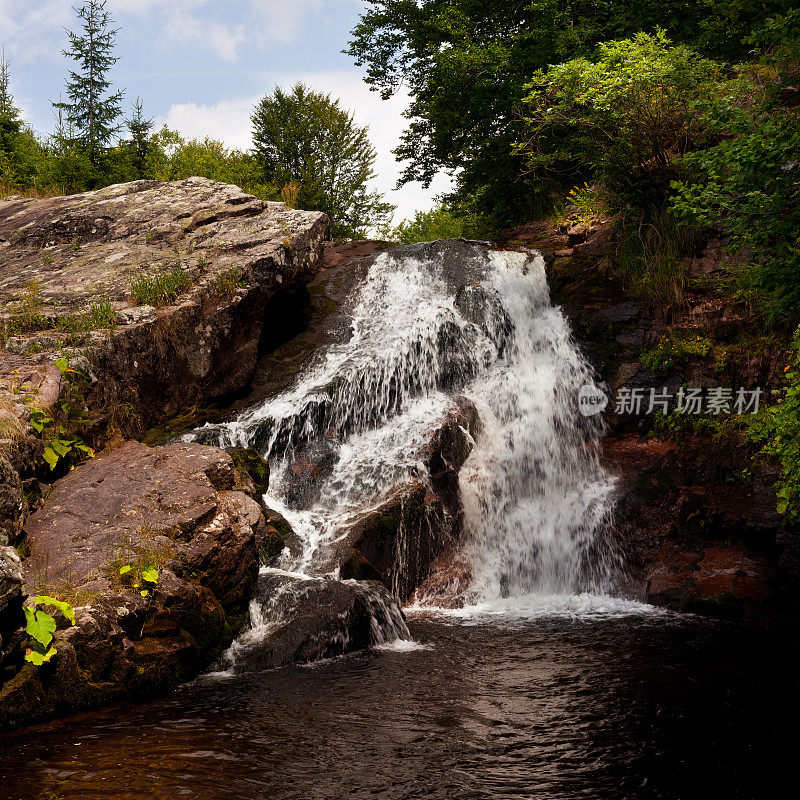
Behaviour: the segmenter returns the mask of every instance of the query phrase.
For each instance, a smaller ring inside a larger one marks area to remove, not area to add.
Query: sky
[[[416,183],[394,190],[401,169],[391,152],[406,124],[401,114],[408,103],[404,95],[385,101],[368,89],[352,59],[340,52],[348,46],[349,34],[366,4],[360,0],[107,0],[118,31],[116,54],[121,58],[110,73],[116,88],[125,89],[125,112],[137,95],[143,99],[147,116],[189,137],[211,136],[239,149],[251,147],[250,113],[257,100],[277,86],[289,87],[299,80],[340,100],[343,107],[353,112],[360,125],[369,125],[371,141],[377,151],[375,184],[397,208],[396,223],[434,205],[436,196],[448,188],[450,179],[440,174],[429,190]],[[36,131],[49,134],[55,126],[51,103],[62,93],[70,63],[61,53],[67,43],[65,29],[79,30],[73,8],[80,0],[0,0],[0,43],[11,63],[11,88],[17,105]]]

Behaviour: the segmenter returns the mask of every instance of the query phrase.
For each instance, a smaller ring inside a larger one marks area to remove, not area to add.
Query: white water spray
[[[300,547],[283,555],[280,568],[312,575],[324,574],[331,565],[326,559],[348,519],[381,502],[394,487],[406,480],[427,481],[419,450],[452,407],[455,395],[465,395],[477,405],[484,428],[475,449],[462,470],[460,480],[464,511],[463,555],[472,575],[462,601],[483,604],[514,596],[565,596],[608,591],[613,562],[600,534],[609,511],[611,483],[599,465],[595,444],[601,432],[599,420],[580,418],[577,404],[580,387],[592,383],[591,371],[575,346],[561,310],[551,307],[543,260],[539,255],[489,250],[477,244],[445,242],[386,253],[375,260],[350,310],[352,325],[350,339],[330,347],[290,390],[229,423],[201,431],[198,438],[212,444],[254,446],[273,463],[273,476],[267,503],[288,518],[300,540]],[[321,443],[330,450],[332,467],[313,498],[306,503],[291,502],[289,465],[294,454]]]

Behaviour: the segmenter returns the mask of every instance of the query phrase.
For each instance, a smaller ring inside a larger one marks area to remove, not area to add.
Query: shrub
[[[138,305],[147,305],[158,307],[169,305],[191,284],[191,277],[179,264],[170,269],[162,272],[141,275],[132,280],[130,285],[132,301]]]
[[[778,512],[785,515],[790,522],[800,522],[800,329],[797,330],[792,348],[794,352],[785,371],[787,384],[783,398],[776,404],[763,410],[750,420],[750,437],[762,445],[762,452],[777,459],[781,467],[781,476],[777,484]]]
[[[528,135],[517,151],[525,153],[532,172],[543,179],[557,176],[564,180],[581,172],[585,165],[595,180],[604,184],[619,207],[658,208],[664,203],[670,182],[676,175],[675,155],[683,153],[694,132],[695,120],[691,105],[696,98],[709,94],[711,83],[721,68],[684,45],[673,46],[662,30],[651,35],[640,33],[631,38],[599,44],[596,59],[578,58],[534,74],[526,100]]]
[[[643,351],[640,355],[640,364],[654,371],[664,371],[678,363],[684,362],[693,357],[706,357],[712,348],[712,343],[708,338],[699,336],[691,337],[681,337],[670,334],[659,341],[655,348]]]
[[[772,321],[796,323],[800,306],[800,246],[798,242],[800,227],[800,206],[798,188],[800,140],[796,109],[782,107],[779,91],[782,82],[779,75],[763,86],[752,69],[719,88],[719,97],[697,108],[702,123],[717,139],[711,146],[686,155],[680,163],[685,177],[673,182],[672,208],[678,219],[695,225],[720,227],[732,239],[729,248],[736,256],[732,271],[737,280],[740,297],[749,301]]]

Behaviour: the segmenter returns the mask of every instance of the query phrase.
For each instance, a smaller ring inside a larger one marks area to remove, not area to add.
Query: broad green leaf
[[[66,440],[60,439],[54,439],[49,442],[49,447],[61,458],[65,457],[71,451],[71,445]]]
[[[57,359],[55,363],[56,368],[63,374],[69,369],[69,361],[67,357],[62,357]]]
[[[44,647],[49,646],[56,628],[56,623],[53,617],[45,612],[40,610],[32,610],[26,606],[24,609],[26,620],[26,632]]]
[[[43,457],[46,462],[49,466],[51,470],[54,470],[59,460],[59,455],[49,446],[44,449]]]
[[[122,567],[121,567],[119,571],[119,573],[121,576],[126,574],[131,571],[132,567],[130,565],[126,565]]]
[[[155,584],[158,580],[158,571],[154,568],[148,568],[142,572],[142,579],[146,582]]]
[[[141,590],[140,592],[141,596],[146,598],[148,597],[150,593],[149,590]]]
[[[55,648],[49,648],[45,654],[29,649],[26,651],[25,660],[32,663],[36,666],[40,666],[44,663],[49,661],[57,652]]]
[[[68,603],[49,596],[37,596],[32,599],[39,605],[48,605],[53,607],[60,611],[67,620],[69,620],[72,625],[75,625],[76,620],[74,608]]]

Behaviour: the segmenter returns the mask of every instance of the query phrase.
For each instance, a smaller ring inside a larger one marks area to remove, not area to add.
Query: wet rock
[[[24,498],[22,481],[18,473],[6,457],[0,453],[0,545],[15,544],[19,539],[22,528],[22,522],[26,506],[26,502]]]
[[[262,606],[262,618],[270,621],[268,633],[258,626],[244,635],[238,644],[244,650],[237,656],[237,669],[269,669],[292,663],[306,663],[343,654],[399,638],[410,638],[402,613],[396,601],[380,583],[299,578],[278,572],[268,572],[259,578],[258,599]]]
[[[215,448],[185,444],[151,448],[134,441],[74,469],[55,486],[43,507],[26,522],[25,533],[30,555],[25,563],[28,591],[63,597],[78,607],[76,625],[57,632],[54,644],[58,653],[46,668],[12,675],[0,688],[0,727],[17,725],[35,719],[102,704],[118,698],[154,694],[193,676],[216,657],[243,625],[258,576],[258,552],[267,534],[261,505],[241,489],[243,481],[229,454]],[[159,578],[146,598],[140,594],[140,573],[145,567],[156,567]],[[132,566],[124,576],[119,573],[122,566]]]
[[[327,436],[307,444],[295,451],[283,484],[285,502],[291,508],[300,509],[309,507],[319,496],[325,479],[331,474],[339,458],[339,447],[337,442]]]
[[[247,492],[252,496],[262,496],[268,491],[270,475],[269,463],[256,451],[250,448],[230,447],[224,450],[232,458]]]
[[[6,546],[0,546],[0,633],[7,632],[11,622],[15,621],[19,614],[23,599],[23,586],[24,578],[21,559],[14,548]]]
[[[427,474],[427,484],[412,481],[396,487],[385,500],[375,508],[358,516],[342,535],[337,555],[339,573],[342,578],[365,579],[378,578],[402,600],[407,600],[426,579],[439,558],[454,548],[460,535],[462,512],[457,475],[474,446],[481,429],[481,423],[475,405],[465,397],[457,397],[452,411],[431,433],[429,441],[419,454]]]

